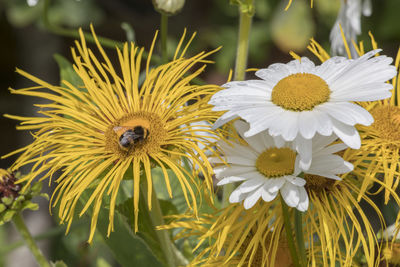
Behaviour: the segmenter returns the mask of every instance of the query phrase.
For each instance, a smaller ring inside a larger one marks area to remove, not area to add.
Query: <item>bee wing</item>
[[[116,132],[117,132],[123,129],[125,127],[117,126],[112,129]]]

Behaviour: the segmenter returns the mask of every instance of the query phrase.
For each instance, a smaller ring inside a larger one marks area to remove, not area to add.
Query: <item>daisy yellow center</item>
[[[106,139],[106,148],[120,158],[124,158],[128,156],[140,157],[146,154],[157,153],[168,135],[165,124],[159,117],[157,114],[145,112],[136,112],[125,116],[115,122],[110,126],[105,135]],[[137,133],[141,136],[139,138],[135,138]],[[132,134],[132,133],[135,134],[134,139]]]
[[[331,92],[327,83],[323,79],[316,75],[307,73],[296,73],[282,79],[276,84],[272,91],[271,98],[273,103],[285,109],[295,111],[300,111],[311,110],[318,105],[328,101]]]
[[[295,162],[296,156],[296,152],[295,152],[289,148],[269,148],[259,155],[256,161],[256,167],[258,171],[267,177],[271,178],[276,177],[292,174],[294,171]]]
[[[380,137],[389,141],[400,141],[400,108],[396,106],[378,106],[371,111],[371,113],[374,118],[374,122],[371,126],[379,132]]]
[[[317,193],[326,190],[331,190],[335,184],[335,180],[320,176],[316,175],[309,174],[305,174],[304,177],[306,181],[306,186],[307,191],[311,191],[315,193]]]

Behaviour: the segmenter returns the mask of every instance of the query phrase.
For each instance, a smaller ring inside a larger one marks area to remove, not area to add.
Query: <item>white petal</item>
[[[318,120],[313,111],[301,111],[303,112],[299,112],[299,118],[298,116],[299,124],[299,129],[300,133],[305,139],[309,139],[313,138],[316,133],[317,129],[317,126],[319,126]]]
[[[257,189],[261,186],[263,185],[265,180],[261,178],[256,178],[245,181],[235,190],[238,190],[243,193],[247,193],[253,191]]]
[[[300,194],[297,186],[287,182],[281,189],[280,191],[283,198],[287,205],[291,207],[295,207],[298,205],[300,198]]]
[[[361,142],[359,134],[355,127],[344,124],[334,119],[332,119],[333,126],[333,130],[338,137],[347,145],[351,148],[355,149],[359,149],[361,145]]]
[[[226,184],[242,181],[247,179],[243,177],[239,177],[232,176],[224,178],[217,183],[217,186],[221,186]]]
[[[281,178],[270,178],[267,185],[267,182],[264,186],[264,188],[267,188],[268,192],[271,193],[275,193],[279,191],[280,189],[284,184],[286,182],[285,179]]]
[[[295,140],[295,144],[296,150],[299,154],[300,156],[300,160],[299,164],[300,168],[304,170],[308,170],[311,164],[312,160],[312,140],[310,139],[305,139],[300,136],[298,136]]]
[[[348,125],[362,124],[367,126],[373,123],[373,118],[369,112],[360,106],[355,104],[346,102],[342,103],[334,102],[325,103],[318,106],[319,110],[323,110],[324,111],[337,120],[342,122]]]
[[[239,176],[243,174],[249,173],[257,171],[255,167],[253,166],[244,166],[230,165],[229,167],[223,166],[225,167],[216,168],[215,167],[214,172],[216,176],[218,179],[220,178],[232,176]]]
[[[242,201],[247,195],[246,193],[242,193],[241,191],[236,189],[236,190],[233,191],[229,197],[229,202],[232,203],[237,203]]]
[[[262,139],[260,136],[262,133],[258,134],[260,135],[256,135],[249,137],[245,137],[243,133],[249,129],[249,124],[239,120],[237,121],[236,121],[234,125],[240,136],[256,151],[260,153],[264,151],[265,149],[266,148]]]
[[[249,194],[244,201],[244,207],[245,209],[249,209],[253,207],[261,197],[263,190],[263,188],[261,187],[254,192]]]
[[[298,204],[296,208],[300,211],[304,212],[305,211],[308,209],[309,203],[309,199],[306,191],[303,186],[299,188],[300,199]]]
[[[270,135],[275,136],[281,136],[287,141],[292,141],[297,136],[299,129],[298,125],[299,121],[298,117],[300,112],[299,112],[286,111],[279,115],[281,116],[277,116],[274,118],[275,119],[270,121],[269,131]]]
[[[285,176],[285,180],[288,182],[289,182],[294,185],[302,187],[303,186],[307,183],[306,182],[303,178],[287,175],[289,176]]]
[[[268,190],[264,185],[263,188],[264,190],[262,192],[262,198],[265,202],[269,202],[275,199],[279,191],[279,190],[272,193],[268,191]]]

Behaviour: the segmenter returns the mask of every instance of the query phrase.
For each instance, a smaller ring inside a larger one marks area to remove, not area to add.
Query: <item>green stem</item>
[[[50,265],[40,250],[37,246],[29,231],[24,222],[20,214],[16,214],[13,218],[13,221],[15,226],[25,241],[27,246],[30,250],[34,256],[39,266],[44,267],[50,267]]]
[[[247,66],[248,51],[249,43],[249,39],[250,33],[253,14],[249,12],[244,10],[239,6],[239,28],[237,48],[236,59],[235,65],[234,80],[245,80],[245,73]]]
[[[302,266],[307,266],[307,262],[305,246],[303,231],[302,218],[302,214],[299,210],[295,209],[295,232],[297,244],[300,260]]]
[[[174,251],[172,242],[170,238],[167,230],[155,230],[158,238],[167,263],[167,266],[172,267],[177,266],[176,261],[176,257]],[[148,212],[153,225],[154,229],[158,226],[164,225],[163,215],[162,212],[159,201],[153,186],[152,189],[152,198],[151,196],[152,209]],[[143,192],[146,200],[146,206],[148,202],[147,196],[147,192],[146,194],[148,188],[147,181],[146,177],[142,177],[142,181],[146,188]]]
[[[162,59],[163,63],[166,63],[168,61],[167,46],[168,27],[168,17],[166,14],[162,13],[161,14],[161,49]]]
[[[290,217],[288,207],[284,200],[282,196],[280,196],[282,211],[284,222],[284,227],[286,232],[286,236],[290,252],[292,258],[292,262],[295,267],[300,267],[299,260],[296,249],[293,237],[292,226],[291,228]]]

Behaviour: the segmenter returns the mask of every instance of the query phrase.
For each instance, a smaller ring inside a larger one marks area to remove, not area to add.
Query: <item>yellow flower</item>
[[[290,267],[292,263],[283,227],[283,219],[281,215],[281,207],[278,201],[269,202],[259,202],[250,209],[246,210],[242,204],[232,204],[225,208],[211,215],[203,214],[197,218],[192,215],[179,215],[174,217],[175,221],[165,226],[159,227],[161,229],[174,229],[178,228],[183,229],[175,238],[185,238],[189,236],[196,236],[200,242],[197,244],[196,249],[204,248],[195,258],[190,264],[190,266],[272,266]]]
[[[167,169],[171,169],[179,181],[189,208],[197,212],[195,189],[200,189],[199,181],[193,174],[188,172],[179,161],[170,159],[176,156],[186,159],[204,175],[207,188],[212,190],[211,167],[203,150],[199,148],[199,143],[211,150],[211,140],[204,137],[211,132],[211,127],[203,126],[202,130],[195,128],[196,122],[215,120],[217,116],[206,103],[210,95],[219,89],[215,85],[193,86],[189,82],[204,70],[206,64],[194,70],[194,66],[199,63],[210,63],[205,58],[215,51],[207,53],[202,52],[190,58],[185,58],[185,53],[194,36],[183,46],[184,34],[176,50],[174,58],[171,62],[150,69],[150,60],[156,37],[152,43],[145,69],[146,78],[140,87],[139,82],[143,51],[133,44],[125,44],[122,50],[117,49],[119,64],[118,68],[113,65],[100,44],[92,28],[92,32],[99,52],[103,58],[98,58],[87,46],[81,30],[81,42],[76,41],[76,49],[72,49],[75,73],[82,79],[82,88],[63,80],[63,86],[53,86],[21,70],[16,71],[39,85],[18,90],[10,89],[11,93],[38,97],[52,101],[48,104],[40,104],[40,116],[35,117],[5,116],[21,121],[20,130],[33,130],[34,142],[7,155],[22,153],[14,165],[13,170],[28,164],[33,164],[32,171],[22,180],[30,182],[44,172],[42,179],[50,178],[50,183],[56,171],[62,170],[61,175],[55,180],[57,186],[53,195],[53,207],[58,204],[61,223],[68,222],[67,232],[75,215],[74,211],[82,194],[91,190],[90,197],[78,215],[84,214],[89,207],[93,206],[89,243],[93,237],[104,196],[109,202],[109,220],[108,235],[114,229],[113,221],[118,190],[124,177],[133,177],[133,197],[135,220],[135,231],[137,231],[139,188],[147,190],[148,208],[152,207],[151,198],[153,194],[151,168],[155,166],[161,167],[169,197],[173,197]],[[201,101],[194,105],[186,104],[194,100]],[[189,69],[194,73],[188,74]]]
[[[374,181],[384,185],[379,190],[385,190],[385,203],[388,203],[390,196],[399,184],[400,174],[399,170],[400,165],[400,94],[399,73],[389,82],[393,85],[392,96],[388,99],[370,102],[363,102],[357,103],[370,112],[374,119],[374,123],[369,126],[358,125],[358,128],[361,139],[361,148],[357,150],[348,149],[344,155],[345,160],[350,161],[355,167],[353,173],[363,180],[358,199],[359,201]],[[329,54],[316,42],[313,39],[309,49],[322,61],[329,59]],[[362,41],[358,46],[353,43],[359,56],[364,54],[364,47]],[[399,69],[400,57],[400,49],[395,60],[396,69]],[[378,47],[371,33],[370,34],[373,50]],[[350,49],[346,47],[347,52],[349,57],[351,57]]]
[[[342,180],[337,181],[314,175],[305,174],[305,178],[307,182],[305,186],[310,199],[310,209],[303,215],[303,224],[305,228],[305,240],[312,240],[309,244],[309,263],[321,262],[321,266],[327,266],[331,263],[339,260],[339,266],[354,266],[355,253],[360,252],[364,255],[369,267],[374,265],[375,258],[378,254],[376,248],[380,247],[372,226],[370,220],[364,212],[357,200],[357,195],[359,195],[358,183],[354,177],[348,176]],[[361,197],[379,219],[381,227],[384,227],[383,217],[380,210],[365,193]]]

